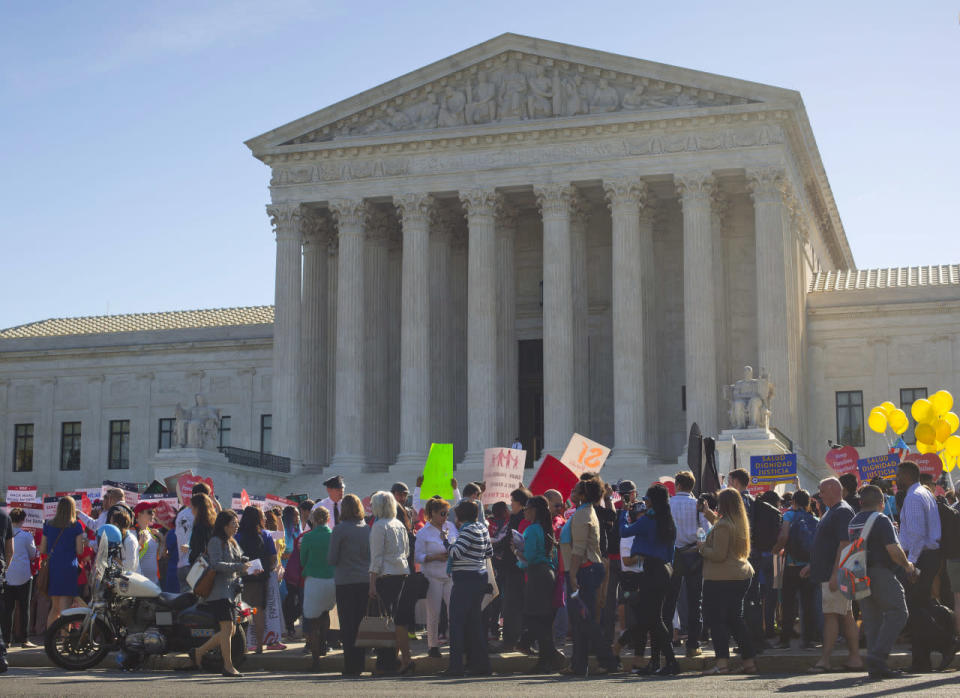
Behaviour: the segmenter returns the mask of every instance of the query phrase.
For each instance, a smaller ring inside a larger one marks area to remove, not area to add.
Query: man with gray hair
[[[831,655],[841,626],[847,643],[849,657],[843,668],[850,670],[859,670],[864,666],[859,653],[859,632],[852,613],[852,602],[840,593],[837,582],[836,573],[841,552],[848,542],[849,537],[848,526],[854,515],[853,509],[843,499],[843,490],[838,478],[832,477],[820,481],[819,490],[823,503],[828,509],[817,525],[812,548],[810,563],[800,571],[801,577],[809,577],[815,584],[820,584],[822,597],[822,610],[824,618],[822,654],[818,662],[808,669],[809,673],[825,673],[831,670]]]

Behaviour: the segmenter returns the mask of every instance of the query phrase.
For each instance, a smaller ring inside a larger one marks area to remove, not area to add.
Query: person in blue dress
[[[180,593],[180,585],[177,576],[177,570],[179,559],[179,552],[175,528],[171,528],[167,533],[165,537],[166,559],[166,567],[162,585],[162,590],[170,593]]]
[[[79,593],[78,577],[79,573],[78,557],[83,551],[85,544],[82,527],[77,518],[76,501],[70,496],[65,496],[59,500],[54,518],[44,523],[40,551],[41,555],[48,555],[49,581],[47,594],[51,597],[51,608],[48,614],[47,623],[48,627],[58,618],[63,611],[70,607]]]

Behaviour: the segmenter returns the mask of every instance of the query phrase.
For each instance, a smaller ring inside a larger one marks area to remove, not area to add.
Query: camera
[[[646,503],[642,499],[631,504],[628,510],[628,515],[631,522],[634,522],[642,516],[646,510]]]

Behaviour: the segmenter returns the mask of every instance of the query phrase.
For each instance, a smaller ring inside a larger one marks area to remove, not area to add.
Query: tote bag
[[[367,613],[360,623],[355,642],[355,647],[391,648],[396,646],[395,624],[385,611],[382,603],[378,597],[376,607],[372,609],[373,601],[368,602]]]

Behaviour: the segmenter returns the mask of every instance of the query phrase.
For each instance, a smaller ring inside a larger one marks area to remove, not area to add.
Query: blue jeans
[[[594,564],[579,569],[576,576],[579,589],[578,602],[568,602],[573,630],[573,644],[572,671],[577,674],[587,674],[589,653],[592,649],[600,665],[612,670],[616,665],[616,659],[613,655],[610,644],[603,640],[600,624],[600,618],[597,607],[597,596],[604,580],[604,568],[602,564]],[[581,607],[586,612],[582,617],[580,611]]]
[[[486,673],[491,671],[481,608],[482,599],[487,590],[488,584],[486,572],[454,571],[452,575],[453,581],[450,600],[449,617],[450,648],[449,655],[449,672],[459,673],[464,671],[464,653],[468,650],[471,673]]]

